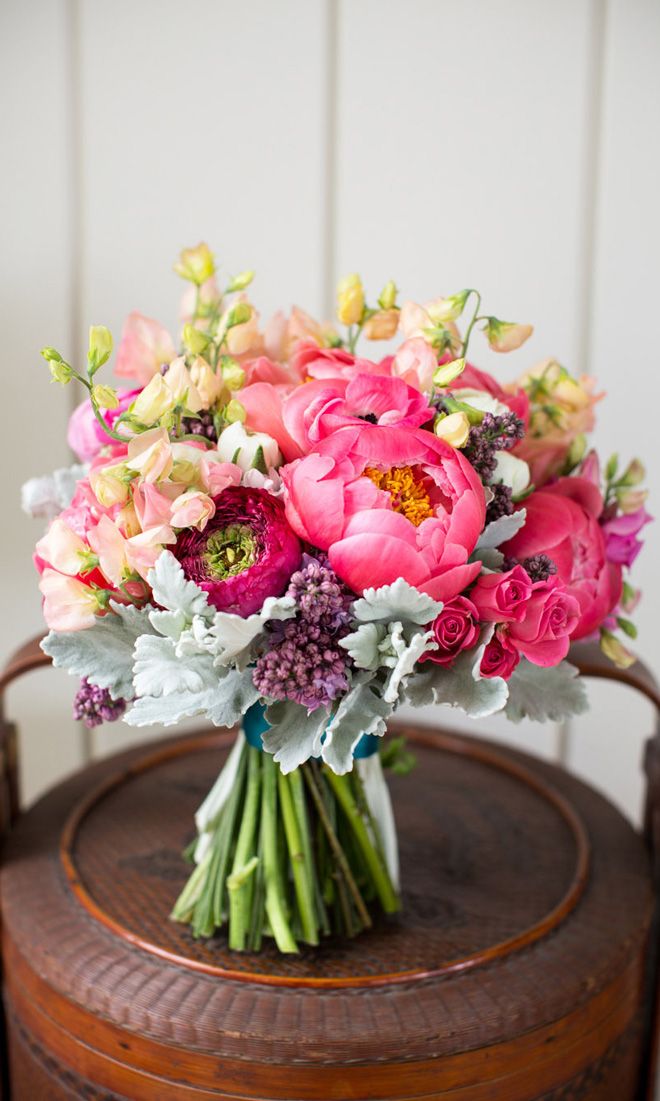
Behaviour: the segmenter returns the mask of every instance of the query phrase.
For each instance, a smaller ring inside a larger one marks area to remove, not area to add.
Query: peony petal
[[[414,547],[398,538],[381,534],[365,534],[353,535],[330,546],[329,555],[330,564],[341,579],[354,591],[360,593],[367,588],[391,584],[400,577],[409,583],[421,588],[420,582],[428,575],[424,563]]]

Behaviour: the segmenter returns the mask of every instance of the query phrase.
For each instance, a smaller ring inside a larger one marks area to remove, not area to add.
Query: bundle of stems
[[[285,776],[272,756],[244,742],[231,792],[211,825],[211,841],[176,902],[171,918],[191,925],[194,937],[209,937],[226,925],[230,950],[259,951],[264,935],[273,937],[281,953],[299,952],[299,942],[316,946],[324,935],[336,934],[351,937],[371,926],[374,906],[389,914],[399,910],[399,898],[389,874],[377,826],[370,812],[358,768],[342,777],[312,759]],[[186,855],[192,858],[194,844]]]

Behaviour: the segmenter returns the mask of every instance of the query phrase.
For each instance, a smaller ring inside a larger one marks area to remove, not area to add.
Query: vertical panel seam
[[[324,316],[332,316],[336,270],[337,187],[338,129],[338,25],[339,21],[338,0],[325,0],[325,82],[323,111],[324,141],[324,155],[322,189],[323,197],[321,239],[323,280],[322,285],[322,310]]]

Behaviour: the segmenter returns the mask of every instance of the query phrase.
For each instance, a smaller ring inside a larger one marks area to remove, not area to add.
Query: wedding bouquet
[[[297,307],[262,327],[246,292],[254,273],[245,271],[220,288],[213,255],[203,244],[183,252],[174,270],[187,281],[178,346],[162,325],[135,312],[128,317],[116,356],[115,373],[133,385],[119,390],[97,380],[113,349],[107,328],[91,327],[86,369],[77,369],[52,347],[42,351],[56,383],[78,382],[88,393],[70,421],[69,442],[81,465],[28,483],[23,494],[26,510],[51,520],[35,554],[49,634],[42,645],[55,664],[82,678],[73,712],[89,726],[119,717],[130,725],[175,724],[197,715],[218,726],[242,726],[220,776],[196,816],[197,837],[186,852],[194,867],[172,915],[205,937],[227,924],[230,948],[257,950],[266,934],[286,953],[331,932],[352,935],[400,906],[396,834],[382,766],[388,757],[403,769],[402,746],[379,740],[398,705],[448,704],[477,719],[503,710],[512,719],[558,720],[585,710],[585,694],[575,668],[566,661],[570,641],[594,636],[614,662],[633,661],[622,639],[635,633],[628,617],[639,596],[624,576],[640,549],[639,532],[647,520],[641,463],[601,465],[587,442],[599,396],[590,377],[574,378],[557,362],[549,359],[503,386],[467,359],[478,329],[495,352],[511,352],[526,341],[533,329],[485,314],[477,290],[399,306],[393,281],[370,306],[357,274],[338,285],[337,327],[318,323]],[[367,350],[399,336],[399,345],[383,359]]]

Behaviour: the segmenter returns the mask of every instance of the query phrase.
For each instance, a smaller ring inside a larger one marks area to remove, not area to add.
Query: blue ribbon
[[[242,728],[248,744],[259,750],[263,750],[262,735],[271,727],[265,717],[265,706],[258,700],[246,712],[243,718]],[[354,755],[356,759],[366,758],[378,752],[379,740],[377,735],[366,734],[361,737],[354,750]]]

